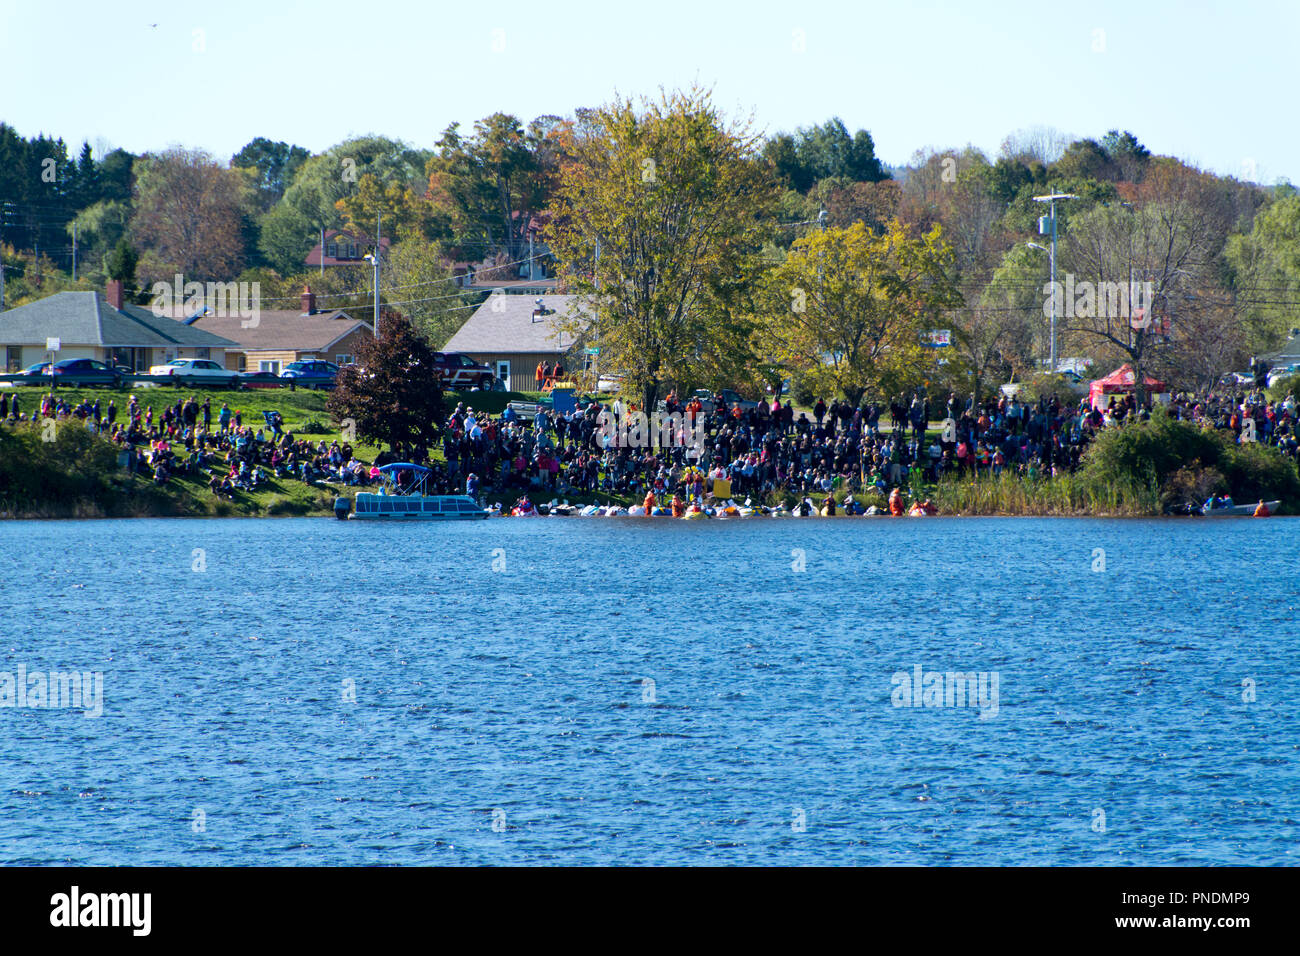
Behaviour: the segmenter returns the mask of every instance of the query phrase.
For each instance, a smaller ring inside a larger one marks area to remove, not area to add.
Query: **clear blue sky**
[[[524,119],[606,101],[616,92],[636,95],[699,81],[728,112],[751,114],[763,130],[789,129],[839,115],[851,129],[870,129],[882,160],[903,164],[917,148],[974,145],[993,155],[1006,133],[1038,123],[1097,138],[1111,127],[1132,130],[1153,152],[1172,154],[1222,173],[1271,182],[1282,176],[1300,184],[1300,131],[1294,103],[1300,78],[1300,4],[1296,0],[1217,2],[949,2],[685,3],[668,0],[522,3],[318,2],[44,2],[0,0],[0,117],[27,136],[42,131],[79,143],[103,141],[138,152],[177,143],[204,148],[224,159],[259,134],[319,151],[353,134],[376,132],[429,149],[447,124],[506,110]]]

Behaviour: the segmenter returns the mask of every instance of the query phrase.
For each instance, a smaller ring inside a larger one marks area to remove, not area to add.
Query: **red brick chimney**
[[[107,282],[105,296],[107,301],[114,309],[121,310],[123,307],[123,284],[121,280],[111,279]]]
[[[301,303],[303,315],[312,315],[316,313],[315,299],[315,295],[311,290],[308,284],[301,294]]]

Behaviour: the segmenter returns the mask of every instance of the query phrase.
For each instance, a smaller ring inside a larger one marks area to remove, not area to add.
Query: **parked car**
[[[54,364],[53,371],[59,385],[79,386],[101,385],[111,387],[122,387],[122,376],[114,367],[97,360],[85,358],[64,359]]]
[[[195,385],[204,384],[236,388],[240,380],[240,374],[223,367],[214,361],[206,359],[188,358],[179,358],[160,366],[151,366],[148,373],[152,376],[171,376],[178,387],[182,384]]]
[[[455,352],[437,352],[434,357],[444,388],[456,390],[465,390],[475,387],[489,389],[497,378],[494,372],[486,366],[461,353]]]
[[[47,382],[54,376],[54,384],[68,387],[102,385],[112,387],[120,387],[122,383],[122,375],[116,368],[96,360],[95,359],[66,359],[53,364],[46,362],[37,363],[25,369],[19,374],[25,377],[37,378]]]
[[[266,371],[247,371],[239,374],[237,387],[241,389],[266,388],[279,388],[285,385],[284,380],[274,372]]]
[[[322,360],[308,360],[289,363],[280,373],[280,378],[293,380],[294,385],[300,385],[306,388],[335,388],[338,370],[338,366],[333,363]]]

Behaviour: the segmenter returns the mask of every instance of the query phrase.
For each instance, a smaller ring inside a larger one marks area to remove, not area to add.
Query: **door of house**
[[[21,370],[22,352],[21,346],[7,346],[5,350],[5,370],[8,372],[16,372]]]
[[[509,360],[497,360],[496,367],[497,376],[506,386],[508,390],[510,387],[510,364]]]

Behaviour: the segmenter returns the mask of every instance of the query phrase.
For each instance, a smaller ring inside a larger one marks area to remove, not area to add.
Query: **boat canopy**
[[[380,467],[378,470],[385,473],[404,470],[411,470],[419,474],[429,474],[431,469],[421,465],[407,462],[400,462],[396,463],[390,463]]]

